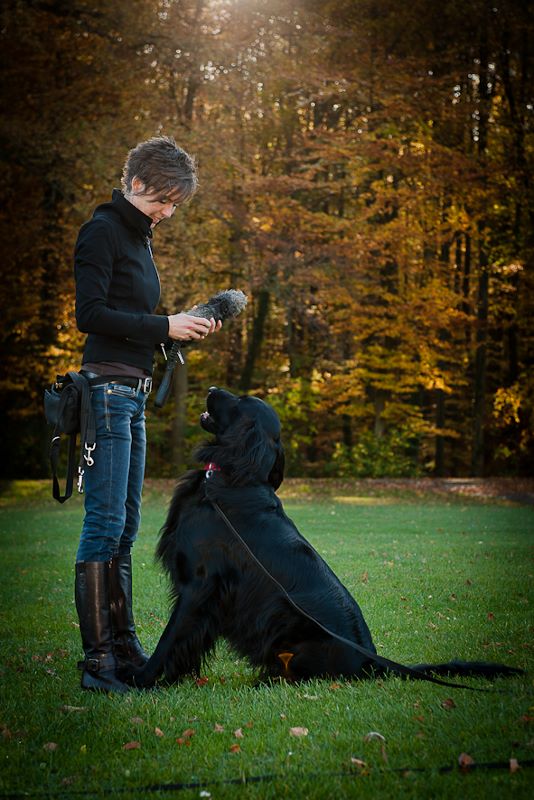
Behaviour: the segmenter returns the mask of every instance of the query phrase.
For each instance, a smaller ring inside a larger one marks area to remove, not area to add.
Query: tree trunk
[[[445,474],[445,440],[443,436],[438,433],[435,439],[435,459],[434,474],[438,477],[443,477]],[[450,266],[450,259],[451,243],[446,241],[441,244],[439,259],[443,279],[450,285],[451,281]],[[446,415],[446,394],[442,389],[436,389],[436,409],[435,420],[438,431],[444,428]],[[439,342],[448,342],[451,337],[450,331],[445,328],[440,328],[438,332]],[[450,198],[446,197],[443,204],[442,223],[445,224],[445,215],[451,204]],[[445,371],[447,367],[447,363],[443,359],[439,359],[437,363],[438,369]],[[452,277],[453,283],[456,279],[456,269]]]
[[[472,470],[473,476],[482,476],[484,472],[484,449],[485,439],[484,435],[485,413],[486,377],[487,369],[487,335],[489,292],[489,277],[487,261],[487,255],[482,248],[481,257],[478,296],[477,326],[474,381],[474,422],[473,439]]]
[[[177,473],[181,471],[185,468],[187,455],[185,451],[185,445],[187,417],[188,371],[187,361],[183,365],[178,363],[174,371],[172,393],[173,391],[174,414],[172,422],[172,455],[174,467]]]
[[[461,233],[457,232],[455,235],[455,266],[454,289],[455,293],[459,295],[460,293],[460,285],[462,265],[462,255]]]
[[[385,409],[386,401],[386,394],[380,390],[376,390],[374,395],[373,404],[375,413],[374,432],[375,437],[379,439],[383,437],[386,429],[385,422],[382,415]]]
[[[485,398],[486,394],[489,287],[488,255],[485,242],[485,234],[486,222],[482,219],[478,223],[479,269],[477,307],[477,324],[474,381],[474,398],[472,464],[472,475],[481,477],[484,473],[485,459]],[[482,17],[480,30],[479,99],[478,154],[480,165],[485,168],[490,100],[489,77],[488,20],[488,8],[486,4]],[[486,184],[485,176],[482,185]]]
[[[435,440],[435,460],[434,475],[437,477],[443,477],[445,474],[445,442],[444,437],[438,434]],[[439,388],[436,392],[436,426],[440,429],[444,427],[445,423],[445,392]]]
[[[251,387],[255,363],[258,357],[264,334],[265,323],[267,319],[270,299],[270,294],[268,290],[263,289],[258,293],[257,308],[253,323],[252,333],[250,339],[246,359],[241,378],[240,389],[244,393],[248,392]]]

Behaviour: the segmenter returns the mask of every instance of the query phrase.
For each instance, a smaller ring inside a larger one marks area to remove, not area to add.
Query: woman
[[[97,206],[91,219],[81,227],[75,249],[76,317],[79,330],[87,334],[81,370],[90,381],[97,433],[93,465],[85,470],[85,514],[76,562],[75,597],[85,658],[81,681],[82,689],[127,692],[129,687],[120,680],[120,668],[125,661],[141,665],[147,658],[137,638],[132,611],[132,580],[131,549],[138,532],[146,447],[144,408],[150,389],[155,348],[165,349],[167,339],[188,340],[203,338],[220,327],[220,323],[182,313],[166,316],[153,314],[160,297],[160,281],[152,256],[151,244],[153,229],[195,194],[197,182],[194,160],[169,137],[155,137],[137,145],[128,155],[123,169],[122,192],[114,189],[111,202]]]

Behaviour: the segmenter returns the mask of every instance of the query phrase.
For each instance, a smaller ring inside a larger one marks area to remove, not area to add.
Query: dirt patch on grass
[[[329,496],[333,495],[390,496],[413,498],[434,497],[468,499],[485,502],[498,500],[525,505],[534,505],[534,479],[498,478],[485,479],[471,478],[450,478],[384,479],[336,480],[322,480],[290,479],[284,483],[280,491],[281,496],[293,497],[322,494]]]

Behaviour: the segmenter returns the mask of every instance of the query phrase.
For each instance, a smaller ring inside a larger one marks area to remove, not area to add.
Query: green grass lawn
[[[463,775],[456,768],[460,754],[466,753],[478,763],[534,760],[534,705],[531,676],[487,683],[470,679],[471,686],[490,686],[492,693],[471,692],[394,678],[373,682],[317,681],[301,685],[256,685],[256,674],[222,644],[198,683],[192,678],[177,686],[113,697],[82,692],[75,664],[81,653],[73,595],[73,565],[82,515],[79,497],[60,507],[48,499],[49,486],[20,484],[0,497],[0,652],[0,792],[4,795],[105,797],[116,791],[118,797],[249,798],[527,798],[534,771],[526,765],[517,771],[480,768]],[[452,657],[501,661],[533,671],[532,598],[534,509],[527,507],[410,495],[313,494],[313,490],[301,497],[287,494],[285,510],[358,599],[381,654],[407,663],[447,660]],[[144,505],[142,532],[134,552],[134,599],[140,639],[149,651],[155,646],[168,615],[166,579],[152,560],[158,533],[164,518],[168,493],[152,488]],[[149,791],[147,787],[179,783],[195,785],[181,790]],[[307,735],[292,736],[291,728],[307,729]],[[263,776],[258,782],[230,783]]]

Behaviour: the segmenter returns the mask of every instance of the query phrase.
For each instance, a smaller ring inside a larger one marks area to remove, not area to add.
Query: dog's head
[[[277,414],[266,402],[254,396],[238,396],[216,387],[211,387],[208,393],[206,404],[207,410],[200,416],[200,423],[202,428],[216,437],[214,442],[196,451],[199,458],[216,463],[232,485],[242,485],[260,482],[269,482],[275,490],[282,484],[284,468],[284,453],[280,438],[281,428]]]

